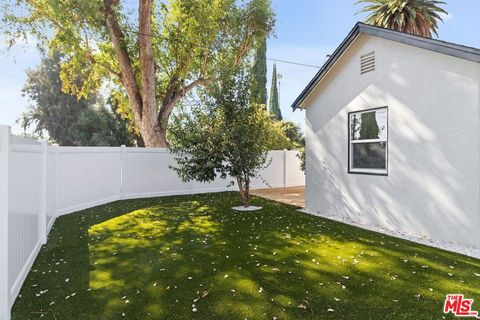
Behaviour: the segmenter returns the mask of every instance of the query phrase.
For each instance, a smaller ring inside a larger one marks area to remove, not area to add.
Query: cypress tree
[[[361,114],[361,119],[360,138],[363,139],[378,139],[380,130],[376,120],[375,112],[366,112]]]
[[[273,67],[272,81],[271,86],[269,104],[269,111],[273,118],[279,121],[283,119],[280,108],[279,101],[279,97],[277,81],[277,77],[276,64],[274,64]]]
[[[255,103],[265,105],[265,108],[267,108],[267,92],[266,88],[267,82],[267,69],[266,50],[267,52],[266,37],[257,49],[255,55],[254,63],[252,69],[252,101]]]

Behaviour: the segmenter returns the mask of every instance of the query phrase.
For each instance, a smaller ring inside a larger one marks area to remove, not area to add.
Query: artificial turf
[[[264,206],[260,212],[237,212],[230,209],[240,202],[236,193],[211,194],[119,201],[58,218],[28,277],[12,310],[12,319],[298,319],[454,319],[452,315],[442,315],[443,301],[447,293],[461,293],[478,301],[472,306],[480,310],[480,260],[421,245],[298,212],[295,207],[255,197],[251,204]]]

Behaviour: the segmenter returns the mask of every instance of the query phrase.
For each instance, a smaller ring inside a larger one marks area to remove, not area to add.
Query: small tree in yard
[[[193,107],[191,112],[178,115],[174,118],[174,124],[170,130],[171,149],[175,156],[178,165],[173,168],[184,181],[197,180],[203,182],[213,181],[218,175],[225,180],[228,176],[235,177],[243,206],[249,207],[251,179],[257,176],[260,170],[268,166],[267,157],[272,121],[266,111],[258,105],[249,103],[250,97],[248,77],[243,73],[224,81],[210,90],[209,95],[202,98],[202,103]]]

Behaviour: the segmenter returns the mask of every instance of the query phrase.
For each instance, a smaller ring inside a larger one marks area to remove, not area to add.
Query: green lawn
[[[478,300],[473,306],[480,310],[480,291],[480,260],[420,245],[298,212],[294,207],[254,197],[253,204],[265,207],[260,212],[234,212],[229,208],[240,203],[235,192],[122,201],[93,208],[59,218],[50,234],[48,243],[41,251],[13,308],[13,319],[262,319],[441,319],[444,296],[448,293],[460,293]]]

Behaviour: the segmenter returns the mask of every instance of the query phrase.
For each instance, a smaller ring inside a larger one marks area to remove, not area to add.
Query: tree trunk
[[[148,35],[152,33],[152,4],[151,0],[141,0],[139,8],[139,28],[141,32],[139,39],[141,87],[138,85],[135,74],[125,42],[125,36],[120,26],[115,10],[118,5],[118,0],[104,0],[106,25],[108,31],[114,47],[121,71],[120,76],[120,80],[126,91],[133,112],[135,117],[135,123],[139,130],[146,147],[168,147],[165,137],[162,133],[166,128],[162,130],[157,120],[155,89],[155,68],[152,41],[152,38]]]
[[[245,208],[249,207],[249,192],[248,183],[246,188],[244,187],[243,182],[241,178],[237,177],[237,183],[239,188],[239,192],[241,200],[242,203]]]
[[[249,206],[249,199],[248,192],[245,191],[247,190],[240,190],[240,193],[241,201],[244,207],[248,208]]]
[[[159,138],[160,139],[162,146],[162,148],[169,148],[169,144],[166,137],[167,127],[160,124],[159,129],[160,127]]]
[[[168,144],[166,140],[166,128],[161,128],[157,121],[156,122],[156,117],[144,117],[141,122],[140,127],[139,125],[139,130],[144,141],[146,147],[168,148]]]
[[[141,82],[142,110],[142,120],[143,124],[141,130],[142,136],[144,136],[145,142],[148,147],[167,147],[166,142],[161,133],[162,131],[157,120],[157,106],[155,90],[155,63],[152,40],[151,33],[152,35],[152,0],[140,0],[139,5],[139,45],[140,67]]]
[[[157,106],[155,70],[155,60],[152,39],[152,12],[153,4],[152,0],[139,0],[139,33],[140,77],[135,73],[125,41],[125,35],[120,25],[116,11],[120,0],[104,0],[105,25],[112,41],[121,72],[117,74],[127,94],[135,119],[135,123],[139,130],[146,147],[158,147],[165,148],[169,147],[166,137],[168,120],[173,109],[176,105],[185,95],[199,85],[205,85],[210,81],[201,76],[187,85],[179,81],[177,77],[173,77],[168,90],[161,104],[160,112],[157,112]],[[137,78],[141,80],[141,86],[137,82]]]

